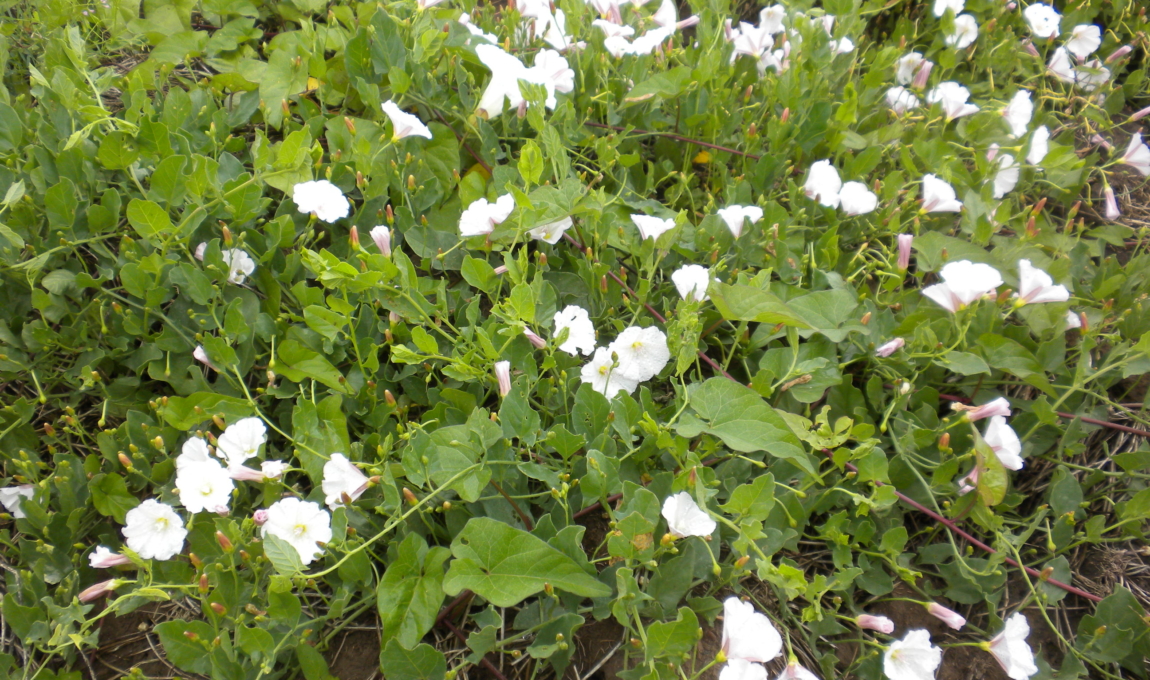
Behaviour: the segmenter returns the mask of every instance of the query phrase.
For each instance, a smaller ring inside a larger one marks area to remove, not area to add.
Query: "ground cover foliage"
[[[1150,371],[1145,126],[1147,9],[1134,0],[1086,0],[1053,6],[989,0],[789,2],[769,7],[722,3],[536,3],[158,0],[6,1],[0,31],[0,362],[4,588],[0,670],[8,677],[370,678],[519,677],[727,678],[1144,677],[1150,643],[1144,533],[1150,507],[1146,374]],[[340,654],[352,638],[369,651],[366,669],[349,670]]]

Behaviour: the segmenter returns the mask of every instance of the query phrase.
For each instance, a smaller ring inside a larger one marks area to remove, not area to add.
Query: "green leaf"
[[[678,661],[692,650],[699,639],[700,628],[697,616],[689,607],[681,607],[674,622],[654,622],[647,628],[647,641],[646,654],[648,659],[667,658],[672,658]]]
[[[302,573],[304,566],[298,551],[290,543],[271,534],[267,534],[263,539],[265,555],[279,574],[287,576],[291,576]]]
[[[142,238],[149,241],[162,234],[170,234],[174,228],[167,212],[155,202],[139,199],[132,199],[127,209],[127,217],[130,224]]]
[[[756,478],[753,482],[741,485],[733,491],[727,503],[720,506],[725,512],[760,521],[765,520],[774,504],[775,481],[773,474],[767,473]]]
[[[982,437],[977,428],[971,425],[980,472],[978,477],[977,488],[980,498],[987,507],[994,507],[1005,499],[1008,483],[1008,476],[1004,467],[998,457]]]
[[[422,643],[411,649],[406,649],[393,638],[382,650],[380,656],[380,668],[386,680],[443,680],[446,676],[446,660],[444,655],[428,644]]]
[[[219,415],[228,423],[254,414],[252,405],[245,400],[209,392],[199,392],[186,397],[169,397],[166,405],[161,406],[158,410],[159,415],[172,427],[182,431],[188,431],[195,425],[211,419],[213,415]]]
[[[292,424],[293,436],[298,446],[295,452],[308,476],[318,485],[322,482],[324,465],[333,453],[349,453],[350,447],[346,417],[342,410],[342,398],[333,394],[317,404],[302,396],[298,398],[292,413]]]
[[[741,452],[765,451],[775,457],[788,459],[814,475],[815,470],[797,437],[791,431],[784,420],[753,390],[725,378],[715,377],[689,388],[690,406],[702,420],[702,431],[720,437],[729,448]],[[685,423],[678,426],[684,436],[694,436],[690,427],[694,423]]]
[[[321,654],[313,647],[305,643],[301,643],[296,648],[296,656],[300,663],[300,667],[303,673],[305,680],[332,680],[333,678],[326,662]]]
[[[351,394],[352,390],[342,375],[325,357],[294,340],[288,340],[277,346],[277,360],[276,371],[293,382],[301,382],[306,378],[310,378],[332,389],[345,394]]]
[[[811,325],[781,299],[764,290],[749,285],[729,285],[714,281],[708,291],[713,303],[724,319],[786,325],[802,329],[811,329]]]
[[[520,156],[518,162],[518,169],[524,180],[533,185],[537,185],[541,177],[543,169],[543,160],[542,153],[537,143],[533,140],[528,140],[520,150]]]
[[[951,351],[934,360],[934,364],[961,375],[990,374],[990,368],[982,358],[972,353],[957,351]]]
[[[665,72],[659,73],[639,83],[628,92],[624,100],[623,108],[654,99],[669,98],[675,97],[682,93],[691,80],[692,68],[688,66],[679,66]]]
[[[444,580],[444,591],[451,597],[466,589],[470,589],[498,607],[509,607],[517,604],[534,594],[543,591],[545,584],[583,597],[604,597],[610,594],[611,589],[585,573],[575,561],[531,534],[490,518],[478,517],[470,520],[452,543],[451,549],[455,558]]]
[[[377,601],[381,619],[381,644],[385,645],[394,638],[405,648],[413,648],[432,627],[444,598],[443,586],[443,565],[450,555],[449,549],[441,547],[428,548],[423,538],[412,532],[398,545],[398,558],[388,566],[377,587]]]
[[[92,496],[93,503],[98,511],[103,515],[114,518],[117,522],[123,524],[125,520],[126,513],[137,506],[141,502],[128,492],[126,484],[122,477],[116,474],[101,473],[92,478],[89,484]]]
[[[97,158],[104,167],[110,170],[120,170],[128,168],[139,156],[139,150],[133,138],[125,133],[118,131],[114,131],[103,137],[97,153]]]
[[[210,643],[216,636],[215,631],[204,621],[187,621],[178,619],[158,624],[153,628],[159,637],[165,651],[167,660],[180,669],[192,673],[209,674],[211,670]],[[194,639],[187,636],[190,632]]]

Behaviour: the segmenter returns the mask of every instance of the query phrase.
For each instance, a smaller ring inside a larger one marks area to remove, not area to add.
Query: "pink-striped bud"
[[[493,273],[497,275],[501,275],[507,272],[508,268],[504,265],[497,266],[499,267],[494,268]]]
[[[93,601],[115,590],[121,583],[114,579],[98,583],[82,591],[79,595],[80,602],[85,603]]]
[[[1113,191],[1111,187],[1107,186],[1104,190],[1105,206],[1105,218],[1112,221],[1117,219],[1121,214]]]
[[[911,234],[901,234],[897,237],[898,253],[897,268],[904,271],[909,268],[909,264],[914,236]]]
[[[1139,120],[1149,115],[1150,115],[1150,106],[1149,106],[1136,112],[1130,117],[1129,122],[1134,122]]]
[[[391,231],[385,226],[376,226],[368,233],[383,255],[390,256],[392,252],[391,247]]]
[[[1012,1],[1012,2],[1007,3],[1005,7],[1008,11],[1012,11],[1017,8],[1017,3]]]
[[[1096,145],[1101,146],[1107,150],[1108,152],[1112,150],[1112,145],[1104,138],[1098,134],[1094,134],[1091,138],[1091,142]]]
[[[920,64],[918,69],[912,82],[912,88],[920,90],[926,87],[930,74],[933,68],[933,62],[924,59]]]
[[[897,337],[884,344],[876,349],[876,355],[880,357],[889,357],[905,345],[905,341],[902,337]]]
[[[232,480],[243,481],[262,482],[266,480],[266,476],[261,472],[245,466],[238,465],[228,467],[229,476]]]
[[[533,346],[538,349],[543,349],[546,345],[546,341],[541,337],[528,328],[525,328],[523,332],[524,335]]]
[[[89,563],[92,568],[107,568],[129,564],[131,564],[131,560],[124,556],[113,552],[109,549],[103,546],[98,546],[94,552],[89,555]]]
[[[1132,47],[1129,45],[1124,45],[1116,50],[1106,58],[1105,63],[1109,64],[1124,57],[1132,51]]]
[[[941,620],[954,630],[958,630],[962,629],[967,620],[956,612],[936,603],[930,603],[927,607],[928,613]]]
[[[1026,52],[1031,56],[1035,58],[1040,58],[1040,55],[1037,50],[1032,43],[1028,40],[1023,43],[1023,47]]]
[[[966,419],[973,423],[974,421],[995,416],[1001,416],[1005,418],[1010,417],[1010,402],[1004,397],[998,397],[996,400],[989,401],[981,406],[977,406],[971,409],[966,412]]]
[[[252,516],[254,523],[258,526],[263,526],[268,520],[268,514],[267,510],[263,509],[259,509],[254,512]]]
[[[888,635],[893,633],[895,626],[892,620],[884,616],[876,616],[863,614],[856,618],[856,623],[861,629],[874,630]]]
[[[498,384],[499,391],[501,397],[506,397],[509,393],[511,389],[510,368],[510,361],[499,361],[494,364],[494,371]]]

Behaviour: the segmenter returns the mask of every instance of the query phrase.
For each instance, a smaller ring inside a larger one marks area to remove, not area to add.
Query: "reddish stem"
[[[1079,419],[1087,423],[1141,436],[1150,438],[1150,431],[1141,430],[1111,422],[1065,412],[1054,412],[1060,417],[1064,419]],[[945,394],[940,394],[938,398],[948,401],[969,404],[971,400],[965,397]]]
[[[631,132],[643,135],[648,135],[659,136],[708,148],[756,160],[760,159],[759,155],[752,154],[727,147],[725,147],[671,133],[649,131],[635,128],[626,128],[608,125],[596,122],[586,121],[585,126],[622,132]]]
[[[486,657],[480,659],[480,664],[499,680],[508,680]],[[459,640],[466,644],[467,639],[463,634],[450,620],[445,618],[442,622]]]

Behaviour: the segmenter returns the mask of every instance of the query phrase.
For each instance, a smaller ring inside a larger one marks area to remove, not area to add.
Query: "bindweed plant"
[[[470,677],[777,678],[1142,678],[1150,645],[1145,528],[1150,517],[1148,196],[1147,7],[1134,0],[1086,0],[1054,5],[983,0],[801,0],[763,7],[711,1],[526,0],[487,6],[465,0],[169,2],[8,2],[0,32],[0,298],[0,450],[3,454],[0,673],[29,680],[185,674],[224,679],[330,678],[351,628],[371,631],[370,657],[387,680]],[[155,667],[107,658],[115,623],[141,613]]]

